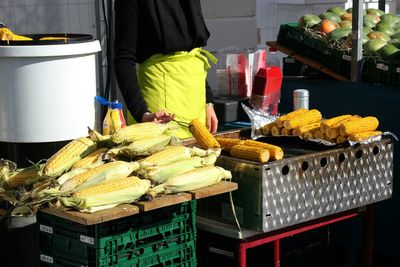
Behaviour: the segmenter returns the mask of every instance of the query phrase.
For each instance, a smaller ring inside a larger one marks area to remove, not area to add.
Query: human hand
[[[175,115],[171,115],[166,111],[165,110],[161,110],[153,113],[147,112],[143,115],[142,120],[142,122],[149,122],[153,121],[157,123],[166,123],[168,122],[175,117]]]
[[[216,114],[212,105],[207,105],[206,108],[206,126],[211,133],[215,133],[217,132],[218,124],[218,120]]]

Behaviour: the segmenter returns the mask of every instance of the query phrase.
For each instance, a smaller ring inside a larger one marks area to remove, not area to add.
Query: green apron
[[[139,65],[137,73],[140,88],[145,101],[148,107],[149,111],[154,112],[165,110],[172,114],[176,115],[175,119],[178,121],[188,123],[193,119],[199,119],[204,125],[206,116],[205,111],[206,97],[206,79],[207,71],[210,67],[208,60],[209,59],[215,64],[217,59],[209,52],[200,48],[195,48],[189,52],[183,51],[173,53],[168,55],[162,54],[158,54],[154,55]],[[187,138],[192,136],[187,127],[180,126],[179,129],[172,133],[179,138]],[[129,115],[128,122],[131,122],[133,118]]]

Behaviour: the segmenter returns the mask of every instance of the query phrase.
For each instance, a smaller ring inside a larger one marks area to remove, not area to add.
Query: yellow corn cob
[[[244,141],[240,139],[236,138],[232,138],[216,137],[216,139],[223,149],[229,151],[234,145],[243,144]]]
[[[281,135],[284,136],[291,136],[293,131],[291,130],[285,129],[287,128],[282,128],[281,131]]]
[[[340,134],[343,136],[349,135],[354,133],[370,131],[374,131],[378,128],[379,124],[379,122],[377,118],[372,116],[368,116],[368,117],[361,118],[353,121],[345,122],[339,127],[340,131]]]
[[[342,136],[338,136],[336,139],[336,143],[341,144],[339,143],[343,143],[347,141],[347,138]]]
[[[268,162],[270,155],[269,150],[264,148],[252,146],[240,145],[236,145],[231,148],[230,153],[233,157],[235,157],[254,161],[262,163],[264,163]]]
[[[302,136],[304,138],[313,139],[314,137],[313,132],[315,131],[307,131],[309,132],[305,132]]]
[[[273,160],[279,160],[283,158],[284,154],[284,153],[281,147],[274,145],[262,142],[251,140],[245,140],[244,145],[249,146],[259,147],[265,149],[266,149],[269,151],[270,159]]]
[[[325,133],[329,138],[333,139],[337,138],[340,134],[340,130],[339,128],[342,123],[352,121],[361,118],[361,117],[357,115],[353,115],[353,116],[343,119],[345,120],[339,121],[330,126],[325,129]]]
[[[196,140],[199,145],[202,149],[219,148],[220,144],[218,142],[205,126],[199,121],[197,120],[192,120],[189,125],[189,129],[193,136]]]
[[[100,206],[115,204],[130,203],[136,200],[148,191],[150,187],[150,181],[133,176],[123,178],[115,179],[99,184],[97,184],[79,191],[73,194],[72,197],[66,198],[61,198],[61,202],[66,206],[72,206],[79,209],[89,209]]]
[[[302,113],[297,116],[284,121],[284,127],[287,129],[293,129],[300,126],[309,124],[319,122],[321,121],[322,117],[321,113],[316,109],[313,109]]]
[[[32,40],[32,38],[27,37],[15,34],[10,29],[3,27],[4,28],[0,28],[0,40],[5,41],[19,41]]]
[[[351,115],[342,115],[338,116],[325,120],[321,122],[321,132],[325,134],[327,129],[331,127],[336,123],[344,120],[351,117]]]
[[[274,136],[280,136],[281,134],[281,129],[283,128],[280,128],[276,125],[272,127],[271,130],[271,134]]]
[[[191,154],[191,152],[190,148],[183,146],[167,146],[165,149],[152,155],[140,160],[139,162],[142,169],[143,168],[152,166],[156,166],[166,164],[180,160],[190,158]]]
[[[8,185],[12,188],[16,188],[22,186],[25,182],[38,176],[38,173],[40,169],[38,165],[33,165],[26,168],[18,170],[11,175],[8,179],[7,181]]]
[[[114,179],[98,184],[86,188],[78,191],[72,194],[72,196],[81,198],[86,197],[91,195],[95,195],[107,193],[120,190],[133,185],[137,185],[138,181],[138,177],[132,176],[128,177],[118,179]]]
[[[94,183],[102,182],[106,180],[123,178],[129,175],[138,168],[138,164],[128,162],[120,161],[114,161],[88,170],[73,177],[69,179],[64,183],[62,185],[60,189],[62,191],[68,191],[73,190],[79,186],[87,187]]]
[[[85,168],[97,161],[100,155],[108,151],[108,148],[100,148],[91,153],[85,157],[79,160],[72,165],[72,168]]]
[[[321,124],[320,122],[315,122],[317,123],[313,123],[305,125],[300,126],[293,129],[293,135],[298,136],[302,136],[304,133],[315,130],[319,128]]]
[[[278,118],[276,121],[277,126],[280,128],[284,127],[284,121],[289,119],[294,118],[308,111],[307,109],[299,109],[294,111],[293,111],[286,114]]]
[[[166,181],[166,182],[155,187],[149,192],[149,195],[154,196],[164,191],[166,194],[175,193],[194,190],[204,187],[212,185],[217,183],[224,179],[231,179],[232,177],[231,172],[224,169],[220,167],[210,166],[204,166],[196,169],[192,171],[187,172],[174,177]]]
[[[320,129],[316,129],[313,133],[313,135],[315,139],[319,139],[324,140],[324,134],[322,133]]]
[[[112,142],[119,144],[125,142],[132,142],[144,138],[159,136],[169,128],[168,124],[158,124],[154,122],[142,122],[144,123],[139,123],[124,127],[116,131],[111,137]]]
[[[64,172],[70,169],[73,164],[95,150],[97,146],[91,139],[84,137],[73,140],[62,148],[47,161],[43,168],[39,173],[39,175],[44,175],[54,177],[56,177],[60,175]]]
[[[336,143],[336,139],[332,139],[328,137],[328,136],[324,134],[323,136],[323,140],[333,143]]]
[[[275,120],[274,122],[267,124],[263,126],[262,126],[261,130],[263,135],[267,136],[272,134],[271,131],[272,127],[273,127],[277,124]]]
[[[364,132],[354,133],[350,135],[349,134],[348,140],[355,142],[362,141],[367,139],[371,137],[380,135],[383,133],[380,131],[366,131],[368,132]]]

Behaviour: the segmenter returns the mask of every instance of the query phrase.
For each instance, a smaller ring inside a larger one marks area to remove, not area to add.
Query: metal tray
[[[295,137],[284,137],[280,138],[272,137],[258,140],[279,145],[284,149],[285,159],[264,164],[233,158],[228,155],[221,155],[216,164],[232,171],[234,182],[238,183],[239,189],[232,193],[236,216],[242,228],[261,232],[267,232],[314,219],[371,204],[392,197],[393,163],[393,144],[391,139],[385,139],[367,144],[352,146],[340,146],[330,147],[305,141]],[[234,224],[234,217],[228,193],[220,196],[205,199],[199,202],[197,215],[225,223]],[[236,134],[230,131],[230,137]]]

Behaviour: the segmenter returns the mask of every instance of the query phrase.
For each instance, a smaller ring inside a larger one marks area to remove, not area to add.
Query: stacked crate
[[[111,221],[93,225],[84,225],[42,212],[38,214],[39,240],[39,266],[149,266],[196,266],[196,253],[195,249],[196,235],[196,199],[187,202]]]

